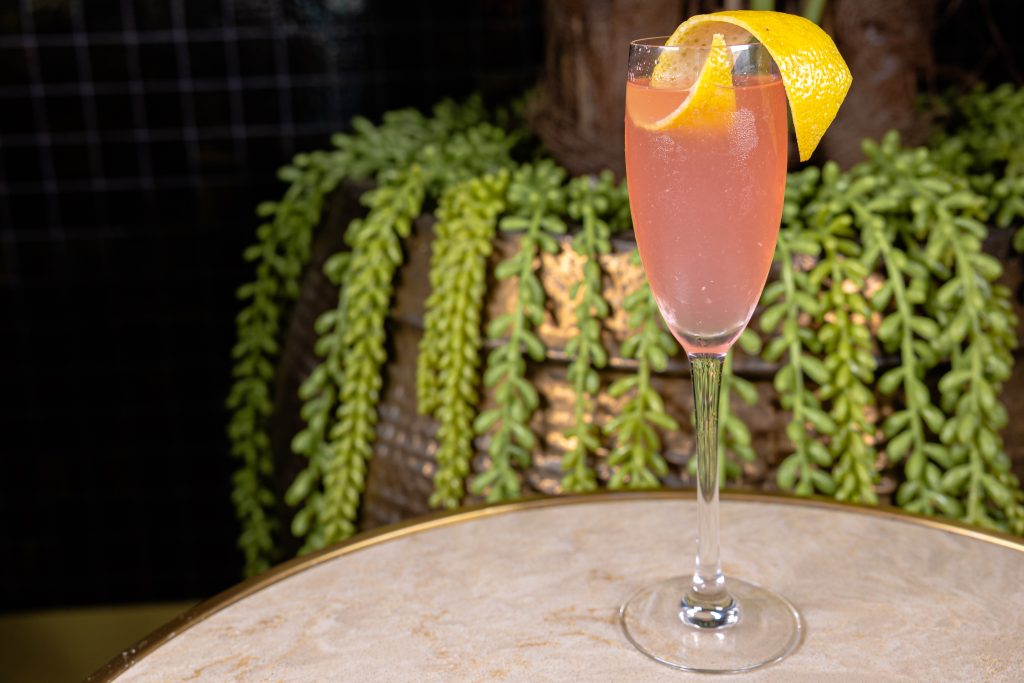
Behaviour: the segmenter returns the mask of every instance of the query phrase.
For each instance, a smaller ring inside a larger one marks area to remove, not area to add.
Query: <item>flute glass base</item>
[[[682,598],[690,587],[692,576],[686,575],[672,578],[644,588],[633,595],[620,609],[620,623],[628,640],[645,655],[658,662],[677,669],[708,673],[733,673],[747,671],[779,661],[792,652],[801,641],[802,623],[799,614],[793,605],[779,595],[755,585],[733,578],[727,580],[728,589],[740,607],[740,616],[736,624],[715,628],[702,628],[685,623],[680,615]]]

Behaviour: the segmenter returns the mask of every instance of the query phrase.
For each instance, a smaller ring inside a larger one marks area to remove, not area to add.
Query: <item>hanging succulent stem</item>
[[[370,210],[366,218],[351,222],[345,239],[352,252],[335,255],[326,264],[327,275],[339,288],[338,308],[322,315],[316,326],[320,337],[315,351],[325,360],[313,371],[299,392],[305,403],[301,415],[308,425],[293,440],[293,451],[309,458],[309,465],[296,477],[285,498],[292,507],[305,503],[293,519],[292,532],[306,539],[302,551],[310,551],[353,534],[366,472],[376,438],[376,402],[382,385],[381,370],[385,359],[385,326],[395,274],[403,259],[402,242],[407,236],[427,194],[459,183],[469,177],[510,164],[509,151],[517,138],[480,120],[473,103],[461,107],[442,102],[427,126],[422,125],[421,114],[400,112],[386,118],[381,128],[358,120],[355,125],[361,136],[349,143],[388,143],[410,129],[399,144],[382,152],[397,159],[416,159],[410,165],[378,174],[378,189],[364,194],[363,201]],[[445,409],[442,418],[442,446],[467,448],[455,443],[461,424],[465,435],[474,411],[466,413],[466,396],[474,398],[476,370],[468,359],[462,384],[450,390],[462,393],[464,404]],[[483,275],[478,276],[481,283],[475,290],[477,323],[483,295]],[[453,460],[450,467],[469,469]],[[436,371],[423,374],[433,382]],[[501,207],[491,210],[493,222]],[[419,144],[414,148],[407,147],[410,140]],[[491,249],[489,238],[483,250]]]
[[[573,249],[583,260],[583,277],[571,287],[569,296],[578,301],[575,311],[578,334],[567,343],[566,352],[572,359],[566,376],[574,389],[573,424],[565,433],[572,441],[572,448],[563,455],[562,469],[565,473],[562,479],[563,490],[573,492],[591,491],[597,488],[595,472],[587,461],[599,448],[600,431],[593,421],[595,403],[594,398],[600,387],[600,378],[597,370],[606,366],[609,357],[601,342],[601,323],[610,313],[610,307],[602,295],[602,274],[599,257],[610,252],[611,227],[603,217],[615,211],[616,187],[611,174],[607,172],[597,178],[578,177],[569,184],[569,216],[581,224],[581,229],[572,242]]]
[[[232,454],[243,461],[233,477],[234,489],[232,499],[243,528],[238,544],[245,555],[245,574],[252,575],[267,569],[275,558],[274,533],[278,525],[271,512],[275,496],[268,485],[274,469],[267,427],[273,408],[272,388],[275,371],[273,360],[278,355],[282,310],[298,295],[298,281],[309,258],[312,233],[319,222],[324,195],[332,191],[342,178],[353,157],[347,151],[298,154],[292,164],[279,171],[279,178],[291,184],[280,202],[261,203],[256,214],[267,220],[257,231],[258,242],[245,250],[244,259],[256,263],[256,279],[238,289],[238,297],[247,303],[237,318],[237,341],[232,352],[234,358],[233,383],[227,402],[231,415],[228,431]]]
[[[442,199],[448,190],[453,190],[464,182],[500,168],[508,169],[512,164],[509,155],[513,139],[492,126],[486,124],[470,129],[465,135],[457,134],[445,145],[426,147],[420,155],[421,163],[426,167],[431,178],[430,189],[440,191]],[[418,361],[417,384],[418,409],[423,414],[432,415],[438,405],[439,377],[438,354],[442,353],[440,344],[429,342],[420,346],[421,357]],[[446,286],[451,282],[438,258],[447,264],[452,259],[436,243],[432,249],[431,296],[426,303],[426,336],[437,340],[437,325],[444,325],[444,316],[452,313],[450,298],[436,296],[436,288]],[[448,198],[448,204],[456,203],[472,212],[474,191],[466,184],[463,193]],[[458,240],[452,243],[445,239],[445,248],[459,248]]]
[[[921,255],[936,275],[948,277],[948,284],[938,289],[934,304],[942,333],[935,336],[934,347],[951,355],[950,371],[939,381],[942,408],[949,416],[938,433],[945,450],[935,452],[924,473],[930,488],[965,500],[962,519],[970,523],[1003,530],[1024,531],[1024,495],[1011,471],[999,432],[1008,422],[1007,410],[997,399],[1000,388],[1012,373],[1012,349],[1016,347],[1016,321],[1007,288],[993,284],[1003,273],[997,259],[982,252],[982,244],[988,233],[986,226],[968,213],[981,207],[984,199],[955,186],[940,194],[929,221],[928,241]]]
[[[418,359],[418,405],[421,413],[436,417],[439,421],[434,489],[429,502],[434,507],[455,508],[462,500],[473,454],[473,423],[479,399],[479,367],[481,347],[481,321],[486,292],[487,263],[492,251],[497,218],[503,212],[511,173],[503,169],[498,173],[469,180],[451,187],[442,195],[437,208],[430,278],[432,289],[426,303],[425,327]]]
[[[900,365],[885,372],[879,379],[878,388],[884,394],[892,394],[902,386],[904,407],[888,416],[883,423],[882,430],[888,440],[886,452],[890,461],[897,462],[905,456],[907,481],[899,490],[898,500],[910,510],[924,512],[943,506],[953,514],[958,510],[956,503],[928,485],[923,475],[929,452],[935,453],[940,447],[929,440],[925,428],[926,424],[939,428],[944,418],[938,408],[931,403],[930,393],[922,379],[928,364],[918,356],[922,348],[917,342],[913,324],[915,317],[906,284],[907,272],[912,282],[922,282],[921,268],[907,262],[905,254],[893,248],[879,221],[865,230],[866,256],[874,252],[879,253],[887,276],[886,283],[872,299],[873,306],[882,310],[891,298],[896,308],[883,321],[878,331],[879,341],[889,349],[898,348],[900,353]]]
[[[886,275],[885,283],[871,296],[872,307],[881,312],[888,311],[877,331],[878,342],[888,351],[899,351],[900,365],[882,374],[877,383],[878,390],[887,396],[902,387],[902,407],[886,417],[881,428],[887,440],[885,452],[892,463],[906,457],[906,480],[897,492],[897,501],[911,511],[959,516],[962,503],[942,491],[937,470],[928,460],[948,461],[947,450],[932,437],[941,429],[946,415],[933,403],[930,391],[924,381],[925,373],[941,360],[934,343],[941,330],[935,319],[919,310],[933,298],[934,286],[927,262],[935,259],[923,256],[921,240],[932,227],[937,202],[953,190],[924,150],[903,150],[896,135],[887,135],[880,145],[865,142],[866,162],[858,167],[863,177],[859,182],[871,185],[864,201],[851,204],[852,215],[863,236],[862,262],[870,269],[880,264]]]
[[[309,500],[315,507],[315,523],[308,528],[304,550],[309,551],[346,538],[354,532],[354,525],[365,480],[367,462],[371,456],[376,433],[377,405],[382,384],[381,368],[386,359],[384,325],[390,305],[395,270],[403,261],[401,241],[409,236],[414,219],[419,215],[425,192],[425,177],[420,165],[414,164],[404,171],[383,173],[378,178],[378,187],[364,194],[362,201],[370,210],[365,218],[353,221],[345,234],[351,252],[345,272],[345,292],[341,295],[335,323],[341,333],[341,349],[338,361],[337,402],[325,455],[317,465],[322,477],[323,493]]]
[[[964,285],[959,301],[951,316],[954,321],[963,316],[969,320],[963,349],[954,349],[950,370],[939,382],[943,408],[952,415],[941,428],[940,439],[949,448],[943,475],[933,463],[927,466],[936,469],[930,480],[941,477],[936,487],[952,495],[967,496],[962,520],[985,527],[1024,533],[1024,497],[1010,467],[999,432],[1007,424],[1008,416],[1005,407],[997,401],[998,390],[1011,373],[1012,363],[1011,349],[1016,345],[1014,327],[1016,323],[1005,288],[991,286],[990,276],[1002,273],[997,261],[980,252],[980,242],[976,234],[966,233],[949,237],[955,241],[956,258],[955,267]]]
[[[968,93],[952,93],[931,103],[936,111],[946,111],[948,121],[934,141],[939,163],[955,174],[967,176],[973,190],[987,198],[989,216],[993,216],[997,227],[1004,228],[1024,223],[1024,144],[1024,89],[1005,84],[990,91],[980,88]],[[1024,227],[1018,227],[1013,240],[1014,249],[1024,253]]]
[[[794,192],[787,197],[786,218],[789,225],[801,230],[821,246],[817,261],[808,274],[807,284],[816,299],[813,321],[822,358],[806,356],[802,363],[819,387],[817,399],[829,406],[829,423],[811,421],[814,439],[827,443],[832,462],[831,477],[836,486],[834,494],[837,499],[861,502],[876,502],[877,460],[874,448],[875,416],[873,387],[875,376],[874,340],[868,325],[871,310],[864,293],[869,271],[861,261],[862,249],[853,227],[852,213],[874,186],[874,179],[841,174],[835,163],[829,163],[820,171],[806,171],[793,177]],[[825,467],[825,458],[819,454],[816,464]]]
[[[324,527],[318,524],[327,503],[320,487],[324,473],[330,465],[333,455],[328,434],[337,407],[338,391],[342,381],[343,343],[343,328],[346,318],[346,290],[343,286],[348,277],[351,253],[345,252],[333,256],[325,262],[324,271],[330,281],[340,289],[338,305],[320,315],[315,324],[315,330],[319,336],[314,351],[323,360],[302,383],[298,394],[304,402],[300,415],[307,425],[292,439],[291,450],[308,458],[310,464],[295,477],[285,495],[285,502],[293,508],[305,501],[305,505],[293,517],[291,531],[297,537],[308,537],[305,549],[321,547],[327,543]]]
[[[896,309],[884,319],[877,335],[888,349],[900,348],[901,365],[883,374],[877,385],[884,394],[903,384],[905,408],[890,415],[883,425],[891,459],[910,451],[906,467],[906,480],[897,492],[897,502],[911,511],[941,514],[1004,530],[1020,528],[1024,513],[1019,482],[1012,474],[998,432],[1006,423],[1006,411],[997,398],[1000,385],[1010,374],[1016,337],[1008,290],[992,284],[1002,272],[998,261],[980,251],[988,230],[979,219],[986,217],[988,201],[973,191],[967,178],[951,173],[926,150],[902,150],[895,135],[887,135],[880,145],[866,142],[863,172],[878,178],[874,198],[854,214],[865,230],[865,262],[871,266],[880,257],[889,278],[871,301],[880,310],[892,299]],[[950,358],[950,371],[940,380],[941,408],[932,404],[931,393],[923,379],[925,370],[936,367],[943,358]],[[939,439],[929,438],[924,426]],[[895,217],[884,221],[885,212]]]
[[[621,378],[611,384],[608,391],[613,398],[630,394],[619,414],[604,426],[605,434],[614,436],[616,443],[608,462],[612,472],[608,487],[638,489],[658,487],[660,478],[668,473],[667,465],[660,453],[662,441],[657,429],[672,431],[680,429],[678,423],[666,413],[663,400],[651,384],[652,372],[662,372],[667,366],[669,357],[678,352],[678,344],[662,326],[660,313],[646,278],[641,285],[624,299],[623,306],[629,317],[629,326],[636,331],[621,345],[620,352],[623,357],[637,360],[637,370],[633,375]],[[633,252],[632,261],[635,266],[640,267],[639,252]]]
[[[849,215],[843,215],[830,222],[823,246],[823,258],[811,279],[828,278],[831,284],[822,296],[818,335],[826,358],[825,367],[830,377],[821,387],[820,398],[831,402],[830,415],[836,427],[829,444],[835,463],[831,474],[837,485],[835,495],[838,500],[875,504],[878,500],[874,487],[878,479],[874,441],[875,423],[873,417],[875,406],[873,389],[876,362],[873,352],[873,340],[867,325],[871,310],[863,294],[866,284],[867,270],[859,260],[860,244],[852,238]]]
[[[786,428],[786,433],[795,450],[782,461],[777,476],[779,486],[805,496],[817,490],[829,495],[835,492],[835,483],[827,469],[832,465],[833,457],[822,441],[808,435],[808,426],[819,434],[830,436],[835,433],[835,423],[823,410],[807,380],[821,384],[827,381],[828,373],[822,361],[813,354],[821,348],[812,328],[801,319],[811,320],[818,315],[818,301],[809,292],[812,288],[807,271],[796,268],[796,256],[816,257],[820,251],[820,245],[812,231],[800,229],[794,225],[780,231],[776,252],[781,278],[765,288],[761,303],[767,306],[760,319],[762,331],[769,332],[781,327],[781,333],[765,346],[764,359],[774,363],[785,354],[786,362],[776,373],[774,383],[783,408],[792,412],[792,418]]]
[[[560,249],[554,236],[565,233],[566,225],[560,216],[565,202],[563,184],[565,171],[546,160],[534,165],[525,165],[514,173],[508,193],[508,204],[511,214],[500,221],[499,228],[505,232],[522,232],[517,252],[496,266],[495,277],[499,280],[516,278],[517,298],[512,311],[497,317],[488,324],[487,336],[501,343],[489,355],[483,381],[485,386],[494,390],[497,405],[479,415],[473,427],[479,435],[490,434],[488,449],[490,465],[474,479],[470,489],[477,494],[485,493],[489,502],[511,499],[520,496],[521,486],[514,466],[527,467],[537,440],[528,423],[539,404],[537,391],[526,378],[526,357],[538,362],[545,358],[545,348],[535,331],[544,320],[545,293],[536,273],[540,252],[555,253]]]
[[[457,145],[461,139],[476,142],[478,150],[506,154],[518,138],[483,123],[485,112],[478,98],[471,98],[461,105],[446,99],[436,106],[431,119],[412,109],[388,112],[379,127],[360,117],[353,120],[354,134],[336,134],[332,139],[335,150],[296,155],[291,165],[280,170],[279,178],[291,184],[280,202],[265,202],[258,207],[258,216],[270,219],[257,230],[258,243],[246,249],[245,259],[256,263],[256,280],[239,289],[239,298],[248,302],[237,318],[238,340],[233,350],[235,379],[226,404],[232,413],[228,429],[232,454],[244,462],[235,474],[232,498],[243,529],[238,543],[245,556],[245,573],[251,575],[266,569],[275,558],[273,532],[279,525],[270,513],[275,497],[268,484],[274,470],[266,424],[273,409],[273,359],[277,354],[282,312],[298,294],[300,277],[309,259],[312,234],[319,223],[324,199],[345,178],[367,178],[383,169],[403,166],[416,155],[443,142],[453,139],[453,152],[446,161],[454,162],[466,155],[472,144]],[[476,156],[465,167],[471,170],[492,157],[485,153]],[[327,387],[311,388],[306,391],[323,403]],[[317,477],[316,469],[305,478]],[[311,415],[321,408],[310,408]]]

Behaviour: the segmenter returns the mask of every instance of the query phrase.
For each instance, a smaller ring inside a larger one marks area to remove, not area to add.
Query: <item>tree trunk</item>
[[[820,148],[820,157],[836,160],[841,166],[848,167],[862,159],[861,142],[864,138],[878,139],[890,129],[898,130],[906,144],[922,144],[929,133],[929,127],[916,106],[919,79],[933,77],[935,68],[931,41],[935,16],[936,0],[834,0],[830,5],[830,22],[826,26],[851,69],[854,80],[850,91],[835,121],[824,138]]]
[[[536,96],[526,110],[533,129],[558,161],[575,174],[596,172],[609,167],[620,177],[624,174],[623,139],[624,85],[630,39],[671,33],[685,15],[718,10],[724,5],[704,0],[548,0],[545,5],[546,54],[545,66]],[[909,145],[923,142],[929,129],[915,105],[919,78],[933,78],[935,66],[931,43],[937,0],[831,0],[824,22],[854,74],[853,86],[837,118],[822,142],[815,160],[833,159],[847,167],[861,159],[860,142],[865,138],[879,139],[887,130],[897,129]],[[798,4],[778,2],[778,8],[798,12]]]
[[[628,56],[628,43],[634,39],[670,33],[681,21],[682,3],[678,0],[548,0],[545,4],[546,53],[544,70],[537,94],[527,109],[527,115],[535,132],[559,162],[574,174],[597,172],[609,168],[621,178],[624,174],[623,138],[624,134],[625,84]]]

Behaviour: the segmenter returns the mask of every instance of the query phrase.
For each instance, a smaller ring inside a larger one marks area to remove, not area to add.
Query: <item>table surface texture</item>
[[[149,651],[116,679],[120,683],[148,681],[682,681],[708,678],[673,670],[648,659],[628,645],[617,622],[621,603],[642,585],[692,570],[697,507],[693,499],[675,495],[613,497],[605,495],[493,509],[435,520],[324,555],[210,614]],[[725,573],[775,589],[796,605],[806,623],[803,641],[786,660],[735,678],[754,681],[884,680],[889,681],[959,680],[1024,681],[1024,548],[925,525],[915,520],[843,507],[759,498],[724,499],[721,515]]]

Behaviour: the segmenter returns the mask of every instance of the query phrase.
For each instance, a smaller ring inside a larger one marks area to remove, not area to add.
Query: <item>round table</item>
[[[200,605],[110,662],[94,679],[123,682],[175,680],[258,681],[676,681],[701,678],[650,661],[628,644],[618,624],[618,608],[629,595],[648,582],[692,571],[696,504],[691,493],[656,492],[548,498],[456,512],[379,530],[311,556],[296,559]],[[844,680],[1021,680],[1024,675],[1024,544],[1022,540],[889,510],[767,495],[725,494],[721,514],[725,572],[772,588],[796,604],[805,622],[804,640],[786,660],[745,675],[750,680],[803,681]]]

